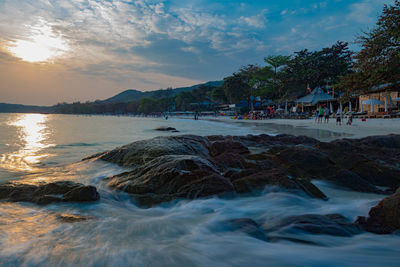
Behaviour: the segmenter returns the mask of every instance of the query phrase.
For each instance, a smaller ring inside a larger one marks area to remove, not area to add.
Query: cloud
[[[266,16],[267,10],[263,10],[261,13],[255,16],[247,17],[243,17],[243,16],[239,18],[239,23],[248,25],[248,26],[261,29],[266,27],[267,20]]]
[[[103,79],[110,82],[109,86],[128,86],[146,90],[169,86],[182,85],[182,81],[189,82],[219,79],[237,70],[240,66],[252,63],[262,63],[264,56],[277,53],[288,54],[304,48],[315,49],[330,45],[338,40],[352,41],[359,30],[373,25],[384,3],[391,4],[392,0],[317,0],[303,1],[287,0],[275,1],[175,0],[45,0],[0,0],[0,50],[4,52],[0,55],[1,65],[20,61],[8,54],[4,47],[18,40],[30,40],[33,32],[41,25],[63,40],[69,49],[61,57],[55,59],[53,64],[82,79]]]

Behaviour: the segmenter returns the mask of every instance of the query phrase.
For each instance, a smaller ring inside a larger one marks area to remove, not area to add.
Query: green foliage
[[[344,43],[339,41],[331,47],[325,48],[319,51],[311,52],[306,49],[295,53],[295,55],[287,64],[286,68],[283,69],[282,78],[289,93],[290,92],[295,92],[300,90],[304,91],[308,85],[312,88],[329,84],[335,84],[339,82],[341,76],[348,74],[351,70],[352,63],[352,53],[348,48],[348,43]]]
[[[155,99],[153,98],[144,98],[140,100],[139,99],[138,108],[138,112],[147,114],[153,112],[159,112],[163,111],[161,107],[161,103]]]
[[[175,101],[177,110],[185,111],[192,110],[193,106],[192,108],[191,103],[195,103],[197,101],[195,97],[192,92],[181,92],[176,96]]]
[[[368,91],[373,87],[385,84],[390,84],[387,88],[389,90],[394,87],[398,87],[398,83],[400,80],[400,1],[395,0],[394,5],[385,5],[383,9],[382,14],[377,20],[376,27],[362,36],[358,37],[358,41],[362,46],[362,50],[355,56],[356,62],[354,66],[355,73],[346,76],[341,80],[341,85],[351,92]]]
[[[216,87],[212,90],[211,94],[211,98],[216,101],[220,103],[225,103],[227,102],[227,98],[225,94],[224,89],[221,87]]]

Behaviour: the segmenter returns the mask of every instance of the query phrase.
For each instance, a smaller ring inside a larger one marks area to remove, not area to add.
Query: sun
[[[13,41],[8,47],[8,50],[16,57],[28,62],[47,62],[57,57],[64,55],[69,49],[68,45],[64,39],[61,36],[54,33],[53,32],[50,26],[46,25],[42,20],[40,24],[41,25],[31,28],[31,33],[23,39]]]

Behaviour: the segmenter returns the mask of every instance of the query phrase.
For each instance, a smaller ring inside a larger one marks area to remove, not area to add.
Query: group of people
[[[322,122],[324,118],[324,123],[329,123],[330,113],[330,111],[328,107],[319,106],[316,110],[315,115],[315,122],[318,123],[322,123]],[[339,125],[339,127],[342,123],[342,110],[339,108],[338,107],[336,114],[336,125]],[[352,123],[353,117],[351,113],[348,117],[347,125],[352,125]]]
[[[320,106],[316,109],[315,118],[315,122],[318,123],[322,123],[323,118],[324,120],[324,122],[327,123],[329,122],[330,112],[329,108],[328,107],[322,108],[324,107]]]

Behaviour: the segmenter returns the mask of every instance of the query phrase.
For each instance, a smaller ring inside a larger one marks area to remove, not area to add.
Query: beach
[[[400,134],[400,118],[388,119],[366,119],[366,121],[362,121],[358,118],[354,119],[352,125],[346,125],[347,119],[348,118],[342,119],[342,126],[336,125],[336,118],[331,118],[328,123],[316,123],[314,118],[301,120],[289,119],[278,119],[256,120],[235,120],[230,117],[219,117],[215,118],[208,118],[209,120],[230,123],[237,123],[248,126],[253,125],[260,128],[265,127],[269,129],[274,129],[278,132],[283,132],[287,134],[300,135],[305,135],[324,141],[329,141],[342,138],[361,138],[369,136],[395,134]]]

